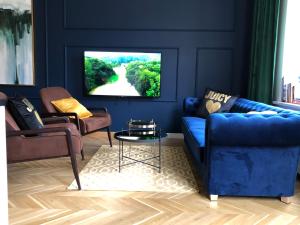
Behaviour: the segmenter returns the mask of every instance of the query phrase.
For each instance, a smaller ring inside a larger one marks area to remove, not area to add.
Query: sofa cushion
[[[238,97],[222,93],[223,92],[215,91],[210,89],[206,89],[202,103],[198,109],[197,111],[197,115],[201,117],[206,118],[209,114],[217,112],[229,112],[234,103],[237,99]]]

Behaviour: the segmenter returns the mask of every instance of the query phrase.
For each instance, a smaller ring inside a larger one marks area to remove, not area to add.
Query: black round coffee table
[[[135,163],[141,163],[157,168],[161,173],[161,139],[167,136],[166,133],[161,131],[162,130],[144,129],[132,129],[130,130],[125,130],[117,132],[114,134],[114,138],[118,140],[119,140],[119,172],[121,171],[121,167],[129,165]],[[158,155],[156,155],[152,157],[141,160],[140,160],[124,155],[123,146],[123,142],[132,142],[139,143],[137,142],[148,143],[158,143]],[[159,160],[158,161],[158,166],[150,164],[146,161],[153,160],[155,159]],[[134,162],[132,162],[124,164],[121,164],[122,159],[125,158],[130,160]]]

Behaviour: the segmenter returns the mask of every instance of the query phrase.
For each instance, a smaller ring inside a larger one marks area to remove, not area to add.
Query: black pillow
[[[8,108],[21,130],[36,129],[43,128],[43,123],[38,113],[28,99],[24,97],[15,97],[13,98],[9,98],[8,101]]]
[[[209,114],[217,112],[229,112],[232,107],[234,103],[238,98],[237,96],[233,96],[231,95],[225,94],[219,91],[215,91],[211,89],[206,89],[203,99],[203,100],[197,111],[197,115],[200,117],[206,118]]]

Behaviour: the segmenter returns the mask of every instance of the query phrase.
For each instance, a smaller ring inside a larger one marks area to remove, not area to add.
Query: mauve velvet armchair
[[[82,119],[78,118],[75,113],[59,113],[52,104],[51,101],[66,98],[72,97],[70,93],[65,89],[61,87],[49,87],[40,89],[40,95],[43,109],[44,113],[48,116],[53,115],[62,115],[64,116],[69,115],[74,116],[76,124],[82,135],[85,135],[99,130],[106,129],[107,131],[109,142],[112,148],[111,132],[110,134],[111,117],[108,111],[105,107],[100,108],[96,111],[92,110],[93,116],[88,118]]]
[[[64,123],[64,118],[57,118],[45,119],[44,122],[50,122],[49,124],[45,124],[43,128],[32,130],[21,130],[7,108],[5,110],[6,131],[7,141],[7,163],[13,163],[36,160],[70,156],[73,171],[79,191],[81,188],[78,172],[76,157],[76,153],[82,153],[83,145],[81,135],[75,125],[71,123]],[[4,93],[0,92],[0,101],[7,102],[7,97]]]

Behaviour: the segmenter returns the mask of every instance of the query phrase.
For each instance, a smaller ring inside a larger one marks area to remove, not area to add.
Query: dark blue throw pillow
[[[235,102],[238,98],[237,96],[234,96],[210,89],[206,89],[203,99],[202,103],[198,109],[197,114],[199,117],[206,118],[209,114],[217,112],[229,112]]]
[[[34,107],[27,98],[23,97],[16,97],[8,99],[8,109],[14,118],[21,130],[38,129],[43,128],[44,126],[42,121],[38,113]]]

